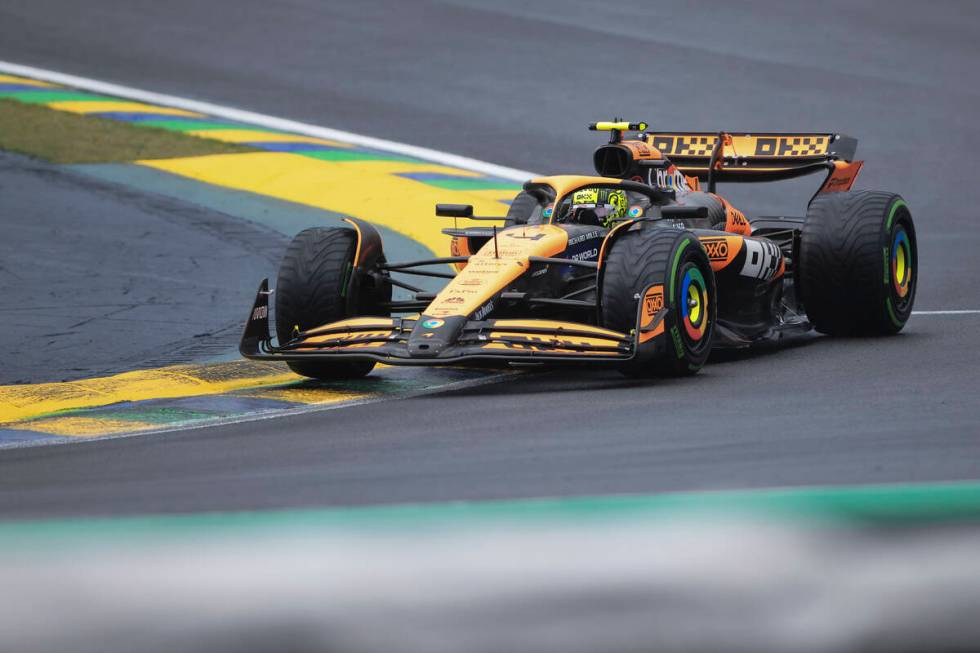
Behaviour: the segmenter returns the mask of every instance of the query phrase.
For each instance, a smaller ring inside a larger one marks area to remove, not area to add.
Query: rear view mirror
[[[453,204],[436,204],[436,215],[442,217],[468,218],[473,215],[473,205]]]

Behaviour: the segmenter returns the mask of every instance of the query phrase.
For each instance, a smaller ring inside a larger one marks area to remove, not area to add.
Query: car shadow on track
[[[497,383],[453,390],[449,388],[444,394],[456,397],[470,397],[524,395],[538,393],[561,393],[573,391],[590,391],[666,386],[681,388],[694,387],[707,381],[703,376],[715,366],[772,356],[810,346],[828,339],[820,336],[808,334],[774,343],[768,343],[740,349],[721,349],[713,351],[702,374],[689,377],[673,378],[669,377],[637,378],[626,377],[611,367],[596,369],[583,366],[575,367],[528,367],[515,374],[513,378]]]
[[[749,347],[714,349],[705,365],[708,366],[756,359],[806,347],[816,344],[825,339],[824,337],[814,333],[794,336],[775,342],[763,342]]]
[[[680,378],[660,377],[641,379],[625,377],[613,368],[563,367],[526,367],[509,378],[496,383],[465,388],[449,389],[434,394],[457,397],[496,397],[581,391],[624,390],[642,388],[668,388],[684,391],[709,387],[723,379],[729,382],[732,374],[738,374],[739,365],[770,358],[776,363],[781,355],[790,363],[803,350],[819,355],[818,351],[827,352],[855,349],[865,350],[870,347],[896,345],[906,348],[913,342],[909,340],[922,341],[924,334],[906,332],[890,337],[830,337],[811,332],[772,343],[764,343],[744,348],[714,350],[701,373],[693,376]],[[719,374],[713,375],[712,370],[717,370]]]

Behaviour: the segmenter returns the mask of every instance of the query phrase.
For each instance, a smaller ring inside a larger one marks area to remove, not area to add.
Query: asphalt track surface
[[[540,172],[586,171],[596,139],[583,124],[617,115],[675,129],[842,131],[860,138],[859,155],[868,162],[858,185],[902,192],[917,219],[921,263],[917,310],[980,309],[975,152],[980,150],[976,62],[980,56],[980,7],[972,3],[697,3],[660,3],[376,2],[86,2],[8,0],[0,11],[0,58],[417,144]],[[552,372],[461,392],[171,434],[0,453],[0,513],[11,516],[182,511],[751,487],[966,479],[980,476],[980,413],[975,396],[980,316],[915,316],[901,336],[879,340],[810,339],[792,348],[717,358],[695,379],[635,384],[608,373]],[[738,188],[731,195],[748,214],[795,210],[806,201],[803,186]]]
[[[0,153],[0,192],[3,196],[4,238],[0,246],[0,279],[5,284],[7,303],[1,310],[6,334],[0,346],[0,384],[58,381],[105,375],[141,367],[184,362],[224,353],[240,336],[242,311],[227,300],[237,295],[239,306],[248,304],[254,296],[253,282],[241,278],[243,270],[251,271],[253,279],[273,274],[288,240],[271,229],[196,205],[83,176],[72,170],[19,156]]]

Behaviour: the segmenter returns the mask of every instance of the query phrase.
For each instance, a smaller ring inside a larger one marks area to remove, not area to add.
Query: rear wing
[[[863,165],[863,161],[854,161],[858,139],[836,133],[649,132],[645,122],[631,123],[618,119],[614,121],[589,124],[590,131],[610,131],[609,143],[598,148],[594,154],[595,168],[600,175],[628,179],[643,179],[643,168],[654,186],[652,176],[654,168],[661,168],[656,175],[667,177],[674,169],[687,177],[690,186],[698,190],[700,181],[707,181],[707,192],[713,193],[717,182],[759,182],[789,179],[813,173],[825,172],[824,181],[815,194],[850,190]],[[640,131],[635,140],[624,140],[623,134],[630,131]]]
[[[682,173],[705,181],[726,182],[772,181],[792,178],[821,171],[828,171],[828,184],[838,171],[848,170],[851,183],[862,163],[853,161],[857,145],[857,139],[837,133],[764,133],[646,132],[641,136],[650,145],[667,157]]]

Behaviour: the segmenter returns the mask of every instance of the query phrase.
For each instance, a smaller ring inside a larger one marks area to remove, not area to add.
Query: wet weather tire
[[[636,328],[639,297],[650,284],[662,284],[665,310],[663,344],[653,358],[640,358],[622,367],[621,371],[628,376],[644,377],[659,376],[683,376],[697,373],[706,361],[711,349],[717,310],[715,279],[707,256],[698,238],[690,231],[653,227],[631,230],[614,239],[604,261],[601,288],[601,316],[604,327],[626,333]]]
[[[798,269],[801,298],[808,317],[818,331],[834,336],[894,334],[901,330],[911,314],[917,282],[917,249],[914,225],[908,207],[899,195],[877,191],[859,191],[820,194],[811,202],[801,236],[800,259]]]
[[[287,250],[280,267],[276,287],[276,331],[280,344],[287,342],[297,332],[350,317],[352,312],[348,307],[352,305],[346,296],[353,267],[357,237],[354,230],[343,228],[311,228],[300,232],[293,240]],[[323,380],[349,379],[363,377],[373,369],[375,362],[321,361],[288,362],[291,370],[300,375]]]

